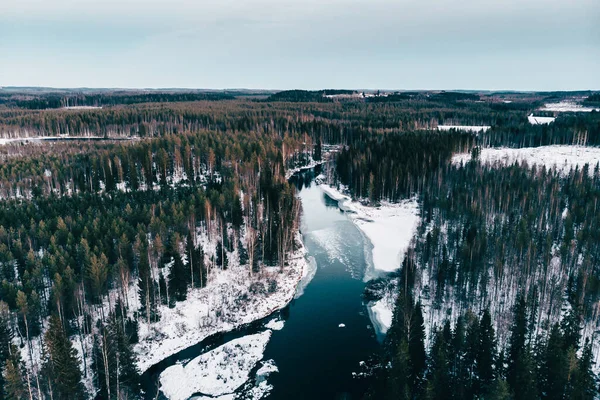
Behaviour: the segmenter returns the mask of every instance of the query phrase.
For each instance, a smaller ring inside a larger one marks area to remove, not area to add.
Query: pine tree
[[[216,251],[216,265],[222,268],[223,269],[227,269],[228,262],[227,255],[224,249],[224,246],[221,240],[217,242]]]
[[[140,309],[143,314],[145,314],[146,323],[148,324],[156,317],[156,301],[155,297],[154,284],[151,273],[146,245],[141,247],[138,265],[138,291],[140,298]]]
[[[473,398],[475,394],[479,392],[479,386],[476,368],[477,368],[477,359],[480,349],[480,341],[479,322],[474,314],[468,313],[469,318],[466,335],[465,346],[465,352],[464,361],[466,369],[466,377],[465,388],[466,398],[469,399]]]
[[[463,316],[459,316],[456,321],[452,336],[452,340],[450,348],[450,358],[451,360],[450,371],[452,382],[451,388],[453,396],[453,398],[461,399],[467,397],[468,372],[468,368],[465,351],[466,349],[466,338],[465,319]]]
[[[396,301],[396,306],[394,310],[393,321],[386,339],[390,348],[391,358],[390,362],[391,368],[388,374],[387,387],[387,392],[391,398],[406,400],[411,399],[410,382],[410,355],[407,327],[408,317],[412,311],[411,299],[401,290]]]
[[[137,358],[133,350],[130,340],[119,324],[118,335],[118,345],[119,367],[119,381],[131,394],[135,395],[139,394],[140,388],[140,374],[137,365]]]
[[[0,388],[4,387],[5,383],[3,373],[6,363],[10,356],[10,349],[12,338],[12,332],[8,323],[8,307],[5,303],[0,301]],[[0,389],[0,400],[4,400],[4,391]]]
[[[489,394],[496,379],[496,375],[494,369],[496,361],[496,346],[494,329],[492,323],[491,316],[488,309],[485,309],[479,324],[479,347],[476,359],[476,373],[478,381],[478,389],[477,394]]]
[[[169,306],[174,307],[176,301],[182,301],[186,299],[187,295],[187,286],[190,275],[181,258],[178,252],[173,252],[173,264],[169,272],[168,283],[170,299],[169,300]]]
[[[421,302],[417,302],[413,310],[412,317],[410,321],[410,329],[408,341],[410,360],[410,383],[413,395],[419,396],[423,388],[423,383],[426,366],[425,335],[425,329],[421,306]]]
[[[433,344],[430,353],[430,364],[428,372],[427,389],[426,398],[430,400],[445,400],[451,398],[451,378],[449,369],[448,344],[444,336],[443,331],[438,330],[434,333]]]
[[[511,336],[509,342],[507,379],[515,400],[526,400],[534,398],[537,394],[534,372],[534,362],[529,344],[526,342],[528,331],[527,307],[524,297],[519,294],[514,310],[513,323],[511,329]]]
[[[557,323],[552,328],[548,339],[540,368],[540,376],[539,381],[541,392],[541,397],[545,399],[555,400],[564,399],[566,392],[566,388],[568,377],[568,366],[566,354],[564,347],[564,339]]]
[[[597,378],[593,371],[593,359],[592,346],[590,341],[587,338],[583,348],[581,357],[578,362],[576,370],[574,375],[572,391],[570,396],[572,400],[593,400],[600,395]]]
[[[322,145],[320,135],[318,137],[314,148],[313,159],[316,161],[321,161],[322,157]]]
[[[579,343],[581,336],[581,329],[580,314],[577,306],[572,305],[568,311],[565,315],[560,324],[564,337],[564,343],[565,349],[570,347],[576,350],[580,349],[579,348]]]
[[[6,361],[6,365],[4,371],[5,383],[3,386],[3,391],[6,398],[11,400],[13,399],[17,400],[31,398],[31,393],[28,391],[25,379],[26,373],[24,364],[21,359],[19,350],[16,346],[11,345],[9,358]]]
[[[47,346],[49,354],[46,361],[47,369],[52,375],[53,389],[53,398],[58,400],[77,399],[84,399],[87,397],[83,386],[81,382],[81,375],[77,353],[68,337],[66,335],[58,316],[54,315],[50,318],[50,325],[45,335],[45,345]]]

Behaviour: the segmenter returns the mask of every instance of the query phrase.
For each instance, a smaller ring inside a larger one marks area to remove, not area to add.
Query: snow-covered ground
[[[405,200],[399,203],[381,202],[380,206],[376,207],[364,205],[357,201],[353,201],[329,185],[324,184],[319,186],[331,199],[338,201],[339,208],[347,212],[348,216],[372,244],[372,253],[374,274],[365,274],[367,279],[382,273],[395,271],[400,267],[404,254],[410,243],[419,222],[419,209],[416,199]]]
[[[545,165],[548,168],[555,168],[563,173],[567,173],[576,167],[582,168],[585,164],[590,164],[590,173],[593,173],[594,168],[600,161],[600,148],[594,147],[557,145],[528,148],[482,148],[479,157],[482,163],[489,164],[510,165],[516,162],[539,166]],[[458,165],[468,162],[471,158],[471,153],[462,153],[453,155],[452,163]]]
[[[102,106],[65,106],[67,107],[63,107],[63,109],[70,110],[91,110],[102,109]]]
[[[258,362],[262,359],[265,348],[273,331],[267,330],[259,333],[238,338],[199,356],[185,365],[177,364],[165,369],[160,376],[161,390],[170,400],[185,400],[195,393],[200,393],[211,396],[220,396],[230,394],[243,385],[248,379],[251,371]],[[260,370],[262,375],[272,372],[277,367],[273,364],[263,364]]]
[[[600,108],[591,107],[583,106],[572,101],[561,101],[563,102],[552,103],[548,103],[544,105],[545,106],[539,109],[543,111],[562,112],[583,112],[600,111]]]
[[[139,367],[142,372],[165,358],[201,341],[212,334],[227,331],[265,317],[286,306],[294,297],[297,285],[308,269],[308,265],[305,256],[306,250],[302,247],[289,258],[289,265],[282,269],[278,267],[264,267],[260,274],[250,275],[248,267],[232,265],[226,270],[214,271],[207,286],[201,289],[189,290],[186,301],[178,302],[173,309],[163,305],[159,309],[161,321],[149,324],[140,321],[140,341],[135,347]],[[270,294],[266,287],[269,280],[275,280],[277,289]],[[252,287],[255,293],[249,293]]]
[[[438,130],[448,131],[453,129],[462,131],[475,132],[484,132],[491,128],[489,127],[491,126],[479,126],[459,125],[438,125]]]
[[[19,143],[40,143],[44,141],[61,140],[65,139],[70,140],[75,140],[79,138],[87,140],[94,139],[103,139],[103,136],[66,136],[41,136],[27,137],[5,138],[0,138],[0,145],[3,145]]]
[[[554,117],[549,117],[535,116],[532,114],[528,115],[528,120],[531,125],[549,124],[554,122],[557,119]]]
[[[385,335],[390,327],[391,327],[393,315],[393,311],[395,307],[395,300],[393,297],[392,293],[386,293],[386,295],[381,299],[369,304],[368,309],[369,315],[376,332],[381,335]]]

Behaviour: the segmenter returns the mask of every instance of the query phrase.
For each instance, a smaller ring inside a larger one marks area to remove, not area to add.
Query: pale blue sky
[[[0,86],[107,87],[261,88],[269,89],[310,88],[552,90],[600,89],[600,0],[315,0],[169,0],[106,0],[101,2],[85,0],[0,0]]]

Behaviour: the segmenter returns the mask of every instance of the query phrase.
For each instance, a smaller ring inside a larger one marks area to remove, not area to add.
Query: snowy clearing
[[[531,125],[549,124],[554,122],[557,119],[554,117],[549,117],[535,116],[532,114],[528,115],[528,120]]]
[[[458,125],[438,125],[438,130],[447,131],[454,129],[456,130],[472,132],[484,132],[491,128],[490,126],[478,126]]]
[[[170,400],[185,400],[195,393],[200,393],[212,396],[220,396],[232,393],[246,382],[253,367],[262,359],[265,348],[270,338],[272,331],[268,330],[263,332],[233,340],[192,360],[184,366],[180,364],[169,367],[160,375],[161,390]]]
[[[102,136],[64,136],[40,136],[28,137],[6,138],[0,138],[0,145],[14,144],[21,143],[41,143],[45,141],[73,140],[99,140],[105,138]]]
[[[289,259],[289,265],[282,270],[278,267],[264,267],[259,274],[251,275],[247,267],[232,265],[225,271],[214,271],[207,286],[201,289],[189,290],[186,301],[178,302],[173,309],[163,305],[159,309],[161,321],[149,325],[140,321],[140,342],[135,345],[135,351],[138,356],[138,366],[142,372],[165,358],[201,341],[212,334],[231,330],[267,316],[287,305],[293,298],[298,284],[308,267],[305,255],[306,251],[302,245]],[[276,281],[276,289],[272,294],[267,291],[265,282],[270,280]],[[248,293],[252,285],[256,293]],[[257,287],[265,289],[257,291]],[[301,243],[299,235],[297,240]]]
[[[541,111],[564,112],[585,112],[600,111],[600,108],[589,107],[583,106],[574,102],[570,101],[561,101],[563,102],[552,103],[548,103],[543,106],[545,107],[540,108]]]
[[[62,109],[69,110],[96,110],[104,108],[101,106],[64,106],[66,107],[62,107]]]
[[[585,164],[590,164],[590,174],[600,160],[600,148],[594,147],[555,145],[527,148],[482,148],[479,158],[482,163],[496,165],[511,165],[516,162],[521,163],[525,162],[530,165],[545,166],[548,168],[555,168],[562,173],[567,173],[576,167],[581,169]],[[467,153],[455,154],[452,158],[452,164],[459,165],[468,162],[471,158],[471,154]]]
[[[372,253],[374,269],[379,272],[392,272],[399,268],[405,252],[409,245],[419,222],[419,207],[416,199],[405,200],[399,203],[382,202],[379,207],[366,206],[357,201],[352,201],[349,197],[341,194],[338,190],[324,184],[319,187],[331,198],[337,201],[340,208],[348,213],[349,217],[368,239],[373,246]]]

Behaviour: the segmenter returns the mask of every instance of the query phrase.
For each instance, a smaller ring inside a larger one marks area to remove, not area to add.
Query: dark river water
[[[337,203],[327,198],[313,182],[311,170],[293,179],[298,186],[303,209],[301,229],[303,238],[309,257],[313,257],[317,267],[315,276],[305,289],[303,294],[278,313],[278,317],[286,321],[282,330],[274,331],[264,353],[264,360],[273,359],[280,372],[271,374],[267,380],[274,387],[267,399],[361,399],[368,384],[365,379],[354,377],[361,369],[360,362],[369,360],[380,348],[362,297],[365,284],[362,279],[366,268],[364,238],[358,230],[337,207]],[[153,397],[158,377],[164,369],[178,361],[191,359],[232,339],[264,330],[264,325],[271,317],[233,332],[213,336],[151,368],[143,377],[147,397]]]

